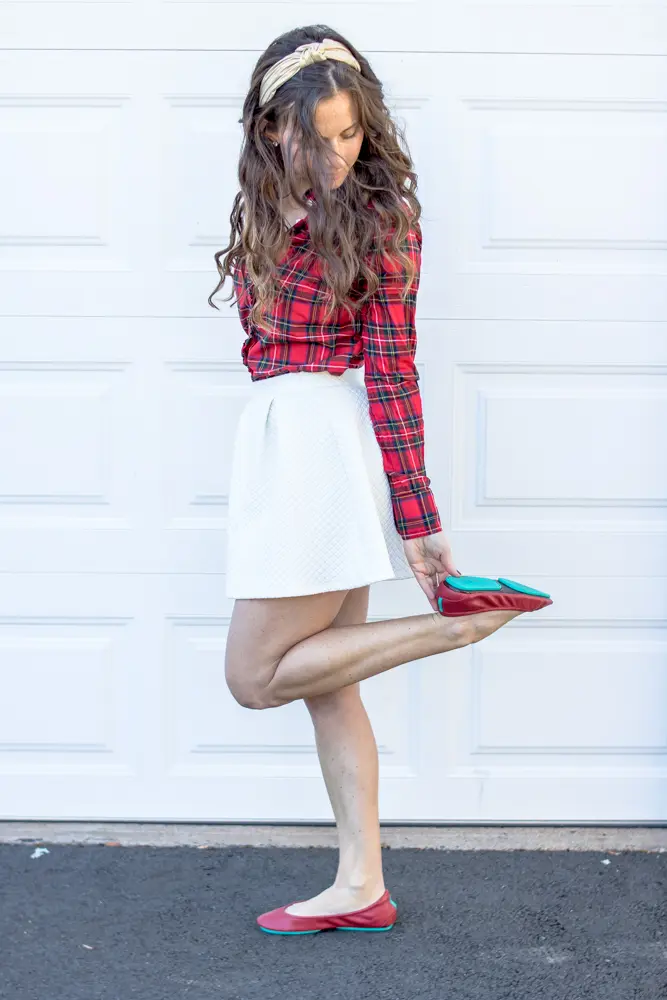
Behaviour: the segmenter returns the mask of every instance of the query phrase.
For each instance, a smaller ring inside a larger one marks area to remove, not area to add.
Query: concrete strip
[[[277,847],[337,847],[335,826],[296,826],[94,822],[40,822],[0,821],[0,843],[106,844],[110,842],[125,846],[165,846],[221,847],[234,846]],[[430,848],[450,850],[640,851],[658,853],[667,852],[667,827],[455,826],[445,827],[385,826],[381,829],[383,846],[390,848]]]

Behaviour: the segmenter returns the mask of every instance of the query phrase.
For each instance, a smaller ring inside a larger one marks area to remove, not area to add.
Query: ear
[[[274,146],[279,146],[279,139],[278,135],[274,130],[270,129],[266,129],[264,134],[269,142]]]

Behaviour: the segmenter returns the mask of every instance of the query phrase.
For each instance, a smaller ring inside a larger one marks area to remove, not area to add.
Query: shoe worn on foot
[[[538,610],[553,603],[549,594],[505,578],[496,579],[468,576],[447,576],[439,585],[435,592],[436,599],[440,614],[452,617],[469,615],[492,610],[517,610],[522,612]]]
[[[389,889],[374,903],[361,909],[343,914],[307,916],[288,914],[284,912],[292,903],[265,913],[257,918],[257,923],[263,932],[276,934],[311,934],[326,930],[365,931],[387,931],[392,929],[396,918],[397,910],[396,904],[390,896]]]

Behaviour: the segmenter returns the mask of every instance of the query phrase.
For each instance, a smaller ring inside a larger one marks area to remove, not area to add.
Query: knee
[[[261,710],[276,706],[275,702],[271,699],[267,690],[253,683],[246,678],[240,678],[231,674],[227,673],[226,678],[227,686],[237,703],[246,709]]]

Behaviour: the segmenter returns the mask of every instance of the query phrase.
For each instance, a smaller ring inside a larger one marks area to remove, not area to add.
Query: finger
[[[430,577],[424,577],[422,578],[417,578],[418,583],[425,594],[433,610],[438,610],[435,598],[435,594]]]

